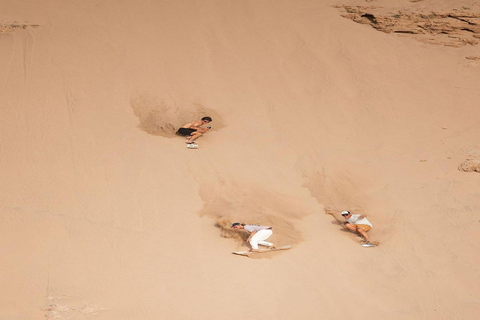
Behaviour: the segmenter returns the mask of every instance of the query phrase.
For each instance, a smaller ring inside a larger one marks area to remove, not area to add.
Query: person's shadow
[[[340,231],[347,233],[352,233],[352,232],[343,226],[343,224],[336,220],[335,220],[331,221],[332,226],[333,225],[336,225],[340,227]]]
[[[328,212],[326,213],[333,217],[335,219],[332,221],[331,222],[332,225],[336,225],[340,226],[340,231],[347,233],[351,233],[355,235],[355,233],[347,229],[343,224],[344,222],[339,221],[336,216],[335,217],[333,213],[328,213]]]

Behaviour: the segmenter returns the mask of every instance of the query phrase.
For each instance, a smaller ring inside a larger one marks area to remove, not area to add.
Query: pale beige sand
[[[185,1],[148,0],[122,1],[1,0],[0,19],[5,25],[13,21],[33,27],[0,34],[0,153],[0,266],[0,320],[60,319],[206,319],[399,319],[474,320],[480,312],[480,188],[480,173],[457,170],[461,164],[480,155],[479,139],[480,61],[465,57],[479,56],[480,46],[456,48],[436,46],[381,32],[342,17],[334,5],[386,5],[386,1],[257,0]],[[219,227],[234,221],[274,225],[273,243],[294,245],[292,249],[253,260],[230,253],[247,247]],[[382,244],[376,248],[363,249],[353,235],[344,231],[325,210],[336,212],[347,209],[367,214],[374,225],[370,236]],[[205,115],[213,116],[213,131],[199,139],[199,150],[186,150],[184,140],[172,134],[179,125]],[[412,5],[409,0],[390,1],[392,6]],[[478,1],[465,1],[469,7],[478,6]],[[433,6],[432,0],[413,4]],[[461,4],[453,0],[438,5]]]

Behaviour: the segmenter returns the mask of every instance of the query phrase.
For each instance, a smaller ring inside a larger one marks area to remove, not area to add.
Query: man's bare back
[[[198,130],[207,130],[205,129],[200,127],[205,124],[202,120],[198,120],[200,121],[194,121],[186,124],[181,128],[186,128]]]

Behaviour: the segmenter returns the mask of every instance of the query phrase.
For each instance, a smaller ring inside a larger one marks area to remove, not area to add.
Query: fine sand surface
[[[245,0],[0,0],[0,153],[0,320],[53,320],[248,319],[475,320],[480,315],[480,172],[459,170],[480,157],[480,56],[480,44],[451,47],[420,42],[404,34],[388,34],[341,16],[340,5],[405,7],[469,10],[480,13],[480,1]],[[230,254],[248,248],[238,235],[224,228],[234,221],[273,225],[271,241],[278,245],[292,244],[291,250],[256,255],[254,259]],[[345,231],[331,215],[344,210],[367,214],[374,227],[369,236],[381,246],[363,249],[354,235]],[[199,150],[186,149],[184,139],[173,134],[180,125],[204,116],[212,116],[212,131],[199,139]]]

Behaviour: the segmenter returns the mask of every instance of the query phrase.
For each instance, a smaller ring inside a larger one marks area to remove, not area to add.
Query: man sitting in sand
[[[251,246],[251,252],[259,252],[258,245],[266,246],[270,249],[275,249],[275,246],[271,243],[264,241],[267,239],[273,234],[272,227],[268,226],[250,225],[243,224],[243,223],[236,222],[231,225],[231,228],[238,230],[244,230],[248,232],[249,236],[247,240]]]
[[[370,244],[369,239],[367,232],[372,229],[372,225],[366,217],[366,215],[354,214],[350,214],[352,213],[348,211],[344,211],[340,214],[346,219],[346,221],[344,225],[348,230],[355,232],[357,232],[365,238],[366,244]]]
[[[178,129],[177,134],[189,137],[186,142],[188,144],[194,143],[195,140],[204,134],[209,130],[211,129],[211,127],[203,128],[201,127],[202,125],[210,123],[212,120],[212,118],[207,116],[208,117],[204,117],[200,120],[191,122],[186,124],[180,128]]]

